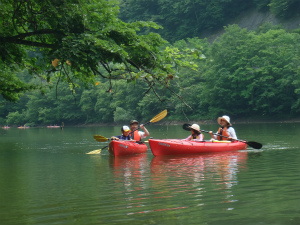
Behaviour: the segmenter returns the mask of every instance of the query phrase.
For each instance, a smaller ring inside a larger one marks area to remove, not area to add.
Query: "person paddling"
[[[131,120],[130,123],[131,135],[130,133],[131,138],[137,141],[141,141],[141,139],[145,138],[150,135],[148,131],[144,125],[142,124],[140,124],[140,128],[144,130],[144,133],[143,131],[139,131],[137,130],[138,128],[139,122],[136,120]]]
[[[128,126],[124,125],[121,129],[122,135],[116,136],[111,137],[111,140],[131,140],[131,136],[129,135],[130,131],[130,128]]]
[[[183,140],[198,141],[204,141],[204,136],[201,132],[200,130],[200,126],[198,124],[194,124],[190,126],[191,130],[191,135],[189,136],[185,139]]]
[[[225,140],[237,139],[236,133],[230,122],[230,117],[225,115],[223,116],[218,118],[217,120],[218,122],[221,126],[218,130],[217,134],[220,134],[218,135],[214,135],[212,131],[209,131],[210,135],[211,135],[212,139]],[[227,136],[225,137],[221,137],[223,136]],[[222,136],[218,136],[221,135],[223,135]]]

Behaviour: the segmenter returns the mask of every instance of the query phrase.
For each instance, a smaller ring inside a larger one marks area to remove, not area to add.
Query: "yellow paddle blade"
[[[153,123],[157,122],[166,117],[167,113],[167,110],[165,110],[163,111],[151,119],[150,122]]]
[[[109,139],[103,136],[99,135],[94,135],[94,139],[99,142],[105,142],[109,140]]]
[[[85,154],[100,154],[101,153],[101,149],[97,149],[99,150],[94,150],[87,153]]]

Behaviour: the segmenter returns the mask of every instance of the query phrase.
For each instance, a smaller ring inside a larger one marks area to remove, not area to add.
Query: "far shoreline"
[[[235,124],[248,124],[277,123],[300,123],[300,118],[296,119],[282,120],[250,120],[252,119],[246,120],[238,120],[230,122],[234,125]],[[209,124],[216,124],[217,122],[218,121],[210,120],[192,120],[188,121],[161,121],[151,124],[152,125],[182,125],[186,123],[192,124],[195,123],[200,125]],[[84,124],[70,125],[68,126],[79,127],[89,127],[108,126],[120,126],[125,124],[127,123],[94,123],[90,124]]]
[[[234,121],[232,120],[231,122],[233,125],[238,124],[257,124],[270,123],[274,123],[278,124],[279,123],[300,123],[300,118],[294,118],[292,119],[279,120],[273,119],[266,120],[258,119],[246,119],[248,120],[242,119],[238,119]],[[186,123],[192,124],[195,123],[201,125],[217,124],[217,120],[195,120],[175,121],[171,121],[163,120],[155,123],[151,123],[151,127],[153,125],[167,125],[165,126],[174,125],[182,125]],[[118,123],[114,122],[112,123],[97,123],[77,124],[72,124],[64,123],[64,127],[62,128],[71,127],[90,127],[111,126],[121,126],[127,123]],[[49,127],[49,124],[46,125],[28,126],[32,128],[34,127],[39,128],[47,128],[48,125]],[[11,125],[10,128],[16,128],[19,126],[15,125]],[[55,129],[62,129],[59,127]],[[55,128],[48,128],[50,129],[54,129]],[[4,129],[2,125],[1,127]]]

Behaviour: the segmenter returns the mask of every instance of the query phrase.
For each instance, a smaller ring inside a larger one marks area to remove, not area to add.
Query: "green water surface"
[[[84,153],[106,146],[108,143],[95,142],[92,135],[97,134],[109,137],[120,133],[120,127],[98,127],[86,128],[66,127],[63,131],[59,129],[36,128],[22,129],[12,128],[0,131],[0,225],[65,224],[83,225],[92,224],[162,224],[169,225],[173,224],[242,225],[254,224],[265,225],[300,225],[300,134],[299,123],[279,123],[277,124],[238,124],[234,125],[238,138],[263,143],[263,148],[259,150],[249,148],[245,151],[201,155],[154,157],[149,147],[147,154],[125,157],[111,157],[105,149],[100,155],[88,155]],[[184,138],[189,135],[189,131],[184,131],[180,125],[166,126],[151,125],[147,127],[152,138]],[[217,131],[217,125],[201,125],[201,129]],[[209,139],[207,133],[204,138]]]

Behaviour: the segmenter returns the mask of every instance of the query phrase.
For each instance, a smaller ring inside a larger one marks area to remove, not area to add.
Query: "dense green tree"
[[[0,73],[0,95],[1,95],[6,99],[10,101],[17,101],[21,97],[22,93],[35,88],[35,86],[31,84],[28,84],[22,81],[16,74],[19,70],[14,70],[5,65],[1,65],[1,61],[0,59],[0,64],[1,68]]]
[[[1,27],[0,38],[1,57],[0,62],[0,111],[0,124],[33,125],[91,123],[126,123],[133,118],[145,122],[164,109],[168,108],[168,117],[164,120],[188,120],[211,119],[225,113],[236,117],[273,116],[298,116],[300,107],[299,31],[290,32],[266,23],[256,31],[249,32],[236,26],[228,26],[218,40],[210,45],[205,39],[187,38],[168,44],[156,34],[148,32],[159,27],[153,23],[136,22],[136,20],[148,20],[157,22],[167,27],[161,32],[175,40],[189,36],[197,36],[204,28],[209,29],[221,24],[252,4],[263,10],[270,7],[277,16],[285,18],[284,13],[295,13],[289,9],[296,1],[275,0],[253,1],[218,0],[210,1],[201,0],[172,2],[167,0],[155,1],[142,1],[147,7],[134,0],[122,0],[120,5],[132,23],[124,23],[117,18],[118,8],[117,3],[101,0],[84,2],[80,0],[68,1],[60,1],[61,8],[56,7],[57,1],[46,1],[38,5],[38,0],[17,1],[1,0],[1,5],[4,10],[0,12]],[[30,89],[40,89],[26,94],[21,97],[21,93]],[[8,103],[5,99],[14,101],[20,98],[19,104]],[[282,3],[287,7],[281,8]],[[79,87],[87,88],[82,91]]]
[[[51,86],[53,78],[58,77],[58,82],[69,82],[74,90],[79,85],[74,81],[80,81],[83,87],[91,83],[95,83],[101,79],[116,80],[124,79],[130,82],[136,82],[136,79],[140,79],[153,89],[153,84],[164,84],[158,81],[167,79],[170,73],[175,73],[174,69],[184,58],[179,59],[172,55],[170,51],[163,51],[162,46],[167,43],[157,33],[149,33],[145,35],[136,34],[142,29],[149,27],[155,29],[162,28],[155,23],[138,21],[131,23],[125,23],[118,18],[118,1],[96,0],[74,0],[70,1],[64,0],[43,1],[37,0],[1,0],[1,7],[0,20],[1,24],[0,35],[0,66],[11,72],[26,68],[30,73],[34,74]],[[18,97],[9,95],[23,91],[29,88],[24,82],[17,82],[13,75],[9,76],[7,72],[0,76],[5,81],[0,83],[0,90],[3,97],[9,100],[14,100]]]
[[[156,22],[164,27],[164,29],[158,31],[163,37],[172,42],[185,38],[190,38],[198,36],[205,31],[209,31],[220,28],[227,24],[228,21],[250,7],[254,7],[253,1],[235,0],[197,0],[191,1],[181,0],[173,1],[169,0],[151,1],[127,0],[120,0],[121,4],[121,18],[127,21],[145,20]]]
[[[287,19],[288,19],[296,15],[300,15],[300,1],[298,0],[271,0],[269,5],[268,6],[270,7],[270,11],[276,16],[280,18]]]
[[[206,84],[201,95],[204,100],[203,104],[209,105],[207,113],[209,113],[216,116],[222,112],[240,116],[267,115],[296,115],[300,110],[295,108],[299,105],[299,66],[297,62],[300,60],[300,34],[288,33],[281,29],[269,30],[263,33],[247,32],[247,29],[242,29],[237,26],[229,26],[224,34],[212,45],[208,65],[209,68],[205,74]]]

